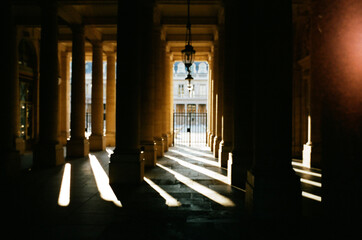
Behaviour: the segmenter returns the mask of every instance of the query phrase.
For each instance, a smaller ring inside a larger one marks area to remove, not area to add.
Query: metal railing
[[[207,113],[195,113],[189,112],[187,113],[182,112],[178,113],[174,113],[173,129],[174,129],[173,139],[174,145],[182,145],[189,146],[202,145],[206,145],[206,140],[207,118]]]

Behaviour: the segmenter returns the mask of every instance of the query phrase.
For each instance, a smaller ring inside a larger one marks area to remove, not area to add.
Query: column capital
[[[105,51],[106,56],[109,57],[116,57],[116,51]]]
[[[99,48],[103,48],[103,41],[99,40],[92,40],[91,42],[93,49]]]
[[[84,35],[85,33],[85,28],[83,24],[73,24],[72,23],[71,28],[73,35],[73,37],[75,33]]]

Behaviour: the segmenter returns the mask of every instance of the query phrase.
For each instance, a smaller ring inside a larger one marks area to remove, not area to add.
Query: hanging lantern
[[[191,44],[191,32],[190,13],[190,0],[187,1],[188,7],[188,14],[187,19],[186,32],[185,49],[181,50],[183,62],[186,68],[188,73],[190,74],[191,70],[191,67],[194,61],[195,54],[196,52]],[[186,81],[188,78],[187,76]]]
[[[182,54],[183,62],[184,63],[186,68],[188,72],[191,72],[191,67],[194,61],[195,51],[192,45],[188,44],[184,47],[186,48],[182,50]]]
[[[193,78],[190,73],[190,71],[185,79],[186,80],[188,81],[187,88],[190,93],[193,89],[193,85],[191,84],[191,80],[193,80]]]

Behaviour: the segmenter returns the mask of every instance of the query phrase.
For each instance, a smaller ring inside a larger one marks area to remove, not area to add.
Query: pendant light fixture
[[[188,85],[187,87],[190,92],[192,90],[192,86],[191,81],[193,79],[191,75],[191,67],[194,61],[195,54],[196,52],[193,47],[192,45],[191,32],[190,11],[190,0],[187,0],[187,17],[186,34],[185,47],[186,48],[181,51],[184,64],[188,73],[187,77],[184,79],[188,81]]]

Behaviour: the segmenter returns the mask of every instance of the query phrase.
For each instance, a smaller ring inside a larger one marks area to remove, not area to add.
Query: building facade
[[[181,62],[175,62],[173,68],[173,83],[174,87],[173,92],[173,108],[175,113],[193,112],[194,113],[207,113],[207,105],[208,89],[209,73],[208,75],[209,68],[207,62],[195,62],[191,67],[191,74],[194,79],[191,81],[192,86],[192,90],[190,92],[187,87],[188,83],[185,79],[187,74],[185,68],[184,64]]]

